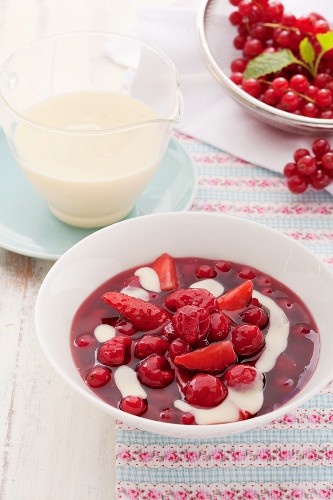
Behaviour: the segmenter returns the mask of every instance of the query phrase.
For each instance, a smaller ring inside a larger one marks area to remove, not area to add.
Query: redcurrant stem
[[[262,26],[274,28],[280,28],[287,31],[292,31],[296,32],[300,31],[296,28],[288,26],[283,25],[279,23],[257,23],[259,24],[263,25]]]
[[[294,90],[293,91],[294,93],[303,99],[314,104],[315,102],[315,100],[306,95],[301,93]],[[272,86],[272,82],[263,79],[259,79],[260,83],[267,84],[265,85]]]
[[[314,64],[307,64],[303,61],[299,59],[295,58],[294,59],[294,63],[301,65],[303,67],[309,71],[313,78],[317,75],[316,74],[315,67],[312,65]]]
[[[316,76],[318,72],[318,68],[321,60],[323,56],[326,52],[325,50],[322,50],[318,55],[315,62],[313,75],[314,77]]]

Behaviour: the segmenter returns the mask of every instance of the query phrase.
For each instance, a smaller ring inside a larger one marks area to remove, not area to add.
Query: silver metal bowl
[[[199,6],[197,17],[197,31],[199,47],[206,65],[212,74],[234,100],[255,117],[271,126],[294,133],[316,135],[326,135],[333,134],[333,119],[316,119],[296,115],[277,109],[262,102],[248,94],[230,80],[230,62],[241,55],[233,46],[233,39],[235,35],[235,27],[231,26],[228,17],[234,8],[230,4],[228,0],[203,0]]]

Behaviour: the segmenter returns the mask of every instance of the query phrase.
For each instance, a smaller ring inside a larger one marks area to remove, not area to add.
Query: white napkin
[[[311,148],[314,137],[286,133],[263,123],[253,117],[232,100],[211,74],[204,63],[198,47],[196,27],[197,10],[200,0],[181,0],[171,6],[166,7],[148,6],[141,7],[138,12],[140,36],[146,41],[157,46],[171,58],[178,69],[184,101],[184,118],[181,124],[177,127],[180,131],[212,145],[254,164],[282,173],[284,165],[292,160],[293,152],[299,147]],[[312,0],[289,0],[290,6],[289,11],[298,15],[315,10]],[[332,0],[321,0],[317,10],[327,15],[333,13]],[[327,189],[333,194],[333,185]]]

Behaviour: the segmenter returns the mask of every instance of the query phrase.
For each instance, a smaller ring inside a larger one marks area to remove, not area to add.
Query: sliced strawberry
[[[160,283],[161,290],[172,290],[178,288],[178,283],[175,264],[173,258],[169,254],[165,253],[158,257],[151,267],[152,267],[158,275]]]
[[[241,309],[247,306],[252,297],[253,287],[253,282],[250,280],[248,280],[236,287],[230,290],[217,299],[218,307],[220,310],[224,310],[231,311]]]
[[[172,318],[169,312],[155,304],[144,301],[138,298],[132,297],[120,292],[107,292],[101,297],[105,302],[120,313],[125,319],[129,321],[140,331],[146,331],[153,330],[164,325],[168,321]]]
[[[233,348],[231,341],[224,341],[211,344],[206,347],[187,353],[175,357],[174,360],[175,365],[188,370],[194,370],[202,372],[209,372],[207,373],[222,371],[236,361],[237,357]]]

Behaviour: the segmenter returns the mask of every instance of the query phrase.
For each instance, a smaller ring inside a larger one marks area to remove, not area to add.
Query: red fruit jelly
[[[111,278],[92,293],[80,306],[73,319],[70,340],[74,362],[84,381],[95,394],[107,403],[128,413],[149,419],[186,425],[225,423],[262,415],[280,407],[296,395],[309,380],[317,364],[320,347],[318,329],[310,312],[298,296],[280,282],[256,269],[232,262],[191,257],[187,258],[176,258],[164,253],[153,262],[125,271]]]

